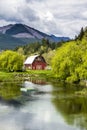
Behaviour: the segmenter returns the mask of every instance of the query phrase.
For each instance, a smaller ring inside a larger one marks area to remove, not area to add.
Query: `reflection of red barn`
[[[36,70],[44,70],[45,69],[47,65],[45,60],[42,56],[38,55],[36,55],[28,57],[24,63],[25,68]]]

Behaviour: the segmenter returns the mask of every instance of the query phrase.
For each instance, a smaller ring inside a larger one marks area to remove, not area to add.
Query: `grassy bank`
[[[30,77],[35,77],[46,78],[46,79],[54,77],[53,76],[53,75],[51,71],[52,70],[28,70],[25,72],[11,72],[7,73],[9,72],[4,72],[0,71],[0,82],[9,82],[18,81],[22,81],[29,78]]]
[[[5,81],[12,81],[13,78],[14,80],[14,74],[13,73],[9,73],[0,71],[0,82]]]

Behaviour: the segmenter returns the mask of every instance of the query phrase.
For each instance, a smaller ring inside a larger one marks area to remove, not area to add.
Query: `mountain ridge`
[[[50,40],[48,41],[56,42],[67,41],[71,39],[68,37],[57,37],[54,35],[49,35],[40,31],[29,26],[24,24],[9,24],[9,25],[1,27],[0,28],[0,49],[13,49],[13,48],[18,46],[27,44],[33,42],[42,40],[44,38]],[[9,45],[9,40],[10,42],[11,43],[12,41],[12,44],[10,44]]]

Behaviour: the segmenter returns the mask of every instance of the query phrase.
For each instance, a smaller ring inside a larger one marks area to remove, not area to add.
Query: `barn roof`
[[[32,64],[36,57],[40,56],[38,55],[34,55],[29,57],[25,60],[24,64]]]

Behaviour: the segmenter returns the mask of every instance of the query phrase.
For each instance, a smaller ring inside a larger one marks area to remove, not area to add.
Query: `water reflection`
[[[80,91],[82,88],[80,86],[76,85],[69,85],[62,82],[62,83],[55,82],[47,83],[46,82],[42,85],[40,81],[40,84],[32,83],[29,81],[21,83],[6,83],[0,86],[0,130],[54,130],[52,129],[59,130],[86,130],[87,128],[87,98],[85,97],[79,97],[75,95],[75,91]],[[36,89],[38,90],[34,93],[29,95],[26,93],[25,94],[20,91],[20,88],[23,87],[27,87],[27,85],[32,85]]]
[[[0,96],[5,99],[8,100],[20,95],[20,88],[21,86],[17,84],[19,83],[2,83],[4,84],[0,84]]]
[[[53,97],[52,101],[55,106],[57,111],[61,113],[61,114],[64,118],[67,123],[73,125],[80,127],[80,129],[84,130],[82,129],[86,128],[87,130],[87,99],[86,95],[85,97],[75,95],[75,91],[78,91],[82,89],[81,86],[75,85],[63,84],[63,82],[60,86],[60,84],[54,84],[53,90],[54,89],[52,93],[54,95],[54,99]]]
[[[18,100],[17,102],[16,97],[20,96],[21,94],[20,89],[20,85],[17,83],[3,83],[1,84],[0,85],[0,103],[3,105],[7,105],[16,107],[16,108],[21,106],[22,105]]]

